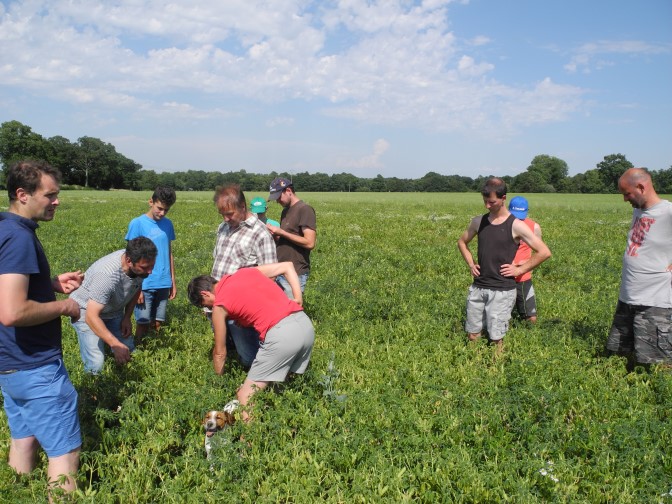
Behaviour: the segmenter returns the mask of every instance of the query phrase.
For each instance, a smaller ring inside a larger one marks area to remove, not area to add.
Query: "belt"
[[[12,370],[0,371],[0,375],[6,375],[14,373],[18,371],[19,370],[14,369]]]

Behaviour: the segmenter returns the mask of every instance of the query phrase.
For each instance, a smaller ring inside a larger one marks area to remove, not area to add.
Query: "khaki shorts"
[[[467,315],[465,327],[466,332],[473,334],[481,333],[484,327],[487,329],[488,335],[491,340],[496,341],[502,339],[507,332],[512,310],[516,301],[516,289],[501,291],[488,289],[484,289],[470,285],[467,301]]]
[[[636,362],[640,364],[650,364],[668,362],[672,362],[672,337],[671,328],[672,308],[664,308],[630,305],[619,300],[617,306],[612,325],[606,345],[607,350],[621,354],[634,353]]]
[[[311,321],[303,310],[288,315],[269,330],[266,334],[264,342],[260,343],[259,349],[249,371],[247,378],[254,381],[277,382],[283,382],[289,372],[301,374],[306,370],[310,359],[314,342],[314,329]]]

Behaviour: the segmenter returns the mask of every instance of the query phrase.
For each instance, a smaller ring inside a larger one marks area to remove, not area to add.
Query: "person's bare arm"
[[[172,253],[172,246],[169,242],[170,272],[171,270],[171,288],[169,296],[169,300],[175,299],[177,292],[177,287],[175,277],[175,268],[174,257]]]
[[[140,288],[137,293],[133,297],[127,304],[125,308],[124,315],[121,324],[121,333],[122,337],[127,338],[132,335],[132,323],[131,319],[135,306],[141,301],[139,301],[143,294],[142,290]]]
[[[305,227],[302,231],[304,236],[290,233],[279,227],[268,224],[265,224],[274,237],[282,237],[303,248],[310,250],[314,249],[316,242],[316,231]]]
[[[213,368],[215,373],[219,375],[223,374],[225,368],[225,364],[227,356],[226,342],[227,326],[226,321],[227,313],[224,307],[216,305],[212,309],[212,317],[211,317],[214,333],[214,345],[212,354],[213,360]]]
[[[269,278],[274,278],[282,274],[288,282],[292,290],[292,294],[295,302],[302,306],[302,293],[300,288],[300,284],[298,276],[292,262],[287,261],[287,262],[267,264],[255,267],[266,276]]]
[[[87,303],[85,321],[92,331],[109,346],[112,350],[117,364],[124,364],[130,361],[130,349],[120,341],[107,327],[101,317],[102,310],[104,309],[104,305],[93,300],[89,299]]]
[[[512,233],[514,239],[521,240],[525,242],[532,249],[534,253],[530,259],[524,263],[519,265],[507,264],[501,265],[500,272],[503,276],[510,277],[516,277],[534,269],[540,264],[551,257],[551,252],[547,245],[524,223],[517,219],[513,224]]]
[[[477,234],[480,224],[482,216],[478,216],[473,218],[465,231],[459,238],[457,242],[458,248],[473,277],[478,277],[480,274],[480,266],[474,261],[473,256],[468,246],[469,244]]]
[[[43,303],[28,299],[29,276],[22,274],[1,274],[0,279],[0,323],[6,326],[23,327],[38,325],[62,316],[69,316],[75,320],[79,318],[80,309],[77,303],[70,298]]]

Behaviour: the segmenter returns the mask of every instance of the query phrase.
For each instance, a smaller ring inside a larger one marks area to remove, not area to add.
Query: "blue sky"
[[[623,153],[634,165],[663,170],[672,166],[672,0],[472,0],[468,1],[322,0],[178,0],[171,2],[151,0],[27,0],[0,2],[0,122],[18,120],[45,137],[60,135],[74,141],[83,136],[97,137],[114,145],[120,153],[155,171],[215,170],[266,173],[270,171],[348,173],[363,176],[418,178],[430,171],[474,177],[481,175],[514,175],[525,170],[537,154],[548,154],[567,161],[570,175],[592,169],[608,154]]]

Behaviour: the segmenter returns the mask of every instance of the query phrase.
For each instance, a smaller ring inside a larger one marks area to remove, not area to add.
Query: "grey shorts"
[[[607,350],[621,354],[634,353],[636,362],[642,364],[650,364],[668,362],[672,362],[672,335],[671,330],[672,308],[664,308],[630,305],[619,300],[617,306],[612,325],[606,345]]]
[[[534,287],[531,279],[516,284],[516,290],[517,294],[516,299],[516,309],[521,318],[525,318],[526,319],[537,315],[536,303]]]
[[[516,300],[516,289],[501,291],[488,289],[484,289],[471,285],[469,288],[466,311],[467,314],[465,328],[466,332],[473,334],[481,333],[484,327],[487,329],[488,335],[491,340],[496,341],[502,339],[507,332],[512,310]]]
[[[247,378],[254,381],[283,382],[289,372],[301,374],[306,370],[310,359],[314,341],[314,329],[311,321],[303,310],[291,314],[280,321],[267,332],[264,342],[260,343],[259,349],[249,371]]]

